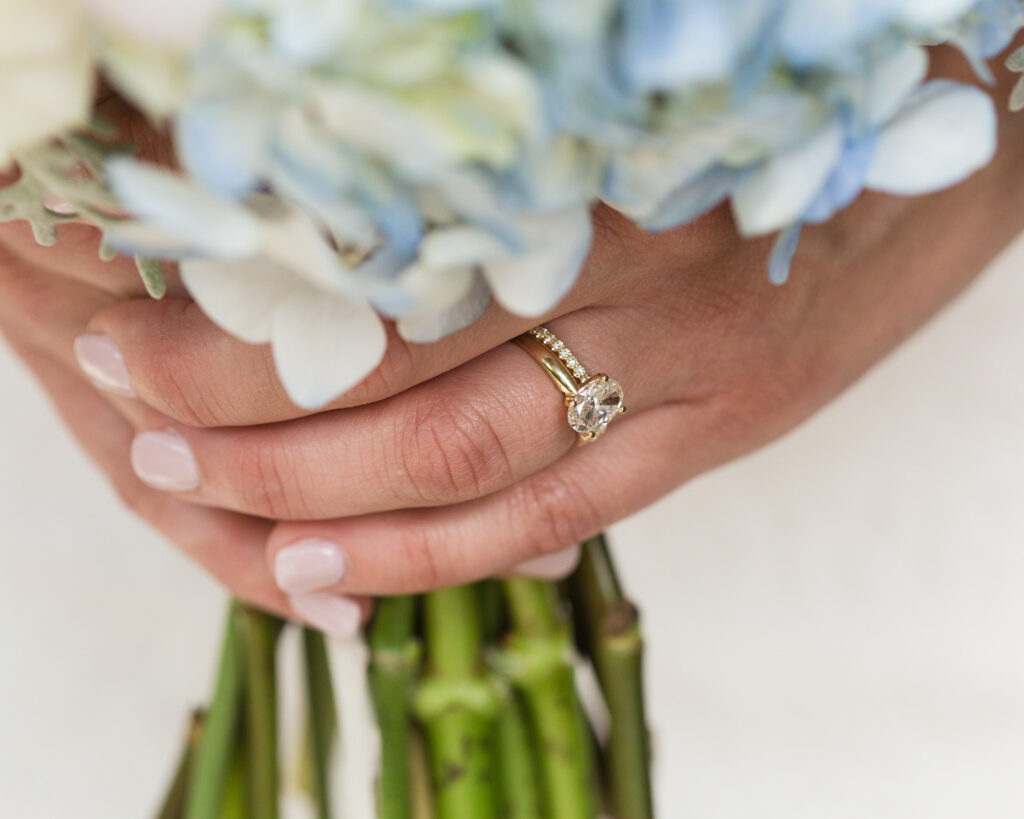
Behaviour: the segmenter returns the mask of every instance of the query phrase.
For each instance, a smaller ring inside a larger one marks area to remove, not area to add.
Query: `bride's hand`
[[[434,344],[415,347],[392,336],[385,361],[371,377],[324,411],[308,414],[291,405],[274,375],[269,349],[245,345],[219,332],[188,299],[121,302],[99,311],[89,325],[90,342],[108,358],[83,363],[139,397],[118,399],[143,414],[131,454],[136,473],[149,485],[191,502],[277,521],[267,539],[267,564],[295,604],[311,591],[344,595],[385,594],[427,589],[499,573],[524,560],[557,552],[653,501],[696,475],[781,435],[847,385],[956,294],[1019,229],[1024,204],[1017,185],[1006,184],[1015,160],[1004,155],[990,168],[951,192],[919,200],[867,196],[829,226],[807,230],[788,285],[774,288],[762,272],[769,242],[741,242],[723,209],[689,227],[659,235],[644,234],[606,208],[595,213],[598,240],[578,284],[554,314],[533,322],[493,309],[472,327]],[[622,383],[630,410],[596,443],[580,448],[566,422],[562,397],[537,363],[508,340],[539,322],[545,324],[569,345],[591,372],[606,372]]]
[[[776,289],[763,274],[769,241],[740,242],[724,209],[689,227],[652,237],[605,208],[596,212],[596,245],[576,288],[544,323],[565,340],[591,372],[604,371],[622,383],[630,410],[595,444],[577,448],[559,393],[535,361],[506,341],[536,324],[493,308],[478,324],[435,344],[415,347],[393,337],[381,368],[326,411],[304,414],[288,401],[274,374],[268,349],[243,345],[213,327],[174,280],[164,302],[147,300],[130,261],[95,262],[97,234],[83,225],[64,225],[55,251],[36,248],[23,224],[0,225],[0,327],[49,391],[66,421],[130,505],[241,597],[339,633],[352,632],[364,611],[360,595],[425,589],[501,572],[535,556],[557,556],[534,572],[565,571],[565,547],[651,502],[690,478],[778,436],[828,400],[952,298],[1020,229],[1024,211],[1018,146],[1024,120],[1003,118],[1002,152],[990,167],[954,190],[915,201],[866,196],[828,226],[807,230],[788,285]]]

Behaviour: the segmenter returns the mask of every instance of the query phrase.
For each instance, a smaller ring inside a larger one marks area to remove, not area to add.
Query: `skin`
[[[789,283],[775,288],[763,273],[772,239],[741,241],[725,207],[689,226],[652,236],[604,206],[595,210],[595,246],[576,287],[551,315],[524,320],[493,305],[482,321],[433,345],[408,345],[393,334],[381,368],[327,409],[309,414],[290,404],[274,373],[269,348],[242,344],[215,328],[174,280],[168,297],[158,302],[146,298],[130,261],[98,262],[94,230],[81,224],[63,225],[57,249],[37,248],[23,224],[0,225],[0,330],[47,390],[68,426],[128,504],[238,596],[287,615],[290,603],[274,584],[272,569],[277,551],[306,536],[328,538],[347,552],[348,573],[327,591],[352,597],[426,590],[508,571],[524,560],[556,552],[633,513],[692,478],[774,440],[828,402],[955,297],[1024,226],[1024,118],[1001,113],[1000,152],[990,167],[948,192],[910,199],[866,194],[828,225],[806,229]],[[597,444],[575,447],[560,395],[537,364],[507,340],[542,322],[567,341],[591,372],[608,372],[623,384],[629,409]],[[192,492],[170,493],[147,487],[131,470],[128,454],[135,433],[169,428],[185,436],[198,462],[202,484]],[[101,393],[80,373],[71,348],[82,332],[105,334],[121,348],[137,398]],[[939,50],[933,73],[969,80],[958,55]],[[1003,112],[1013,78],[1003,74],[993,93]]]

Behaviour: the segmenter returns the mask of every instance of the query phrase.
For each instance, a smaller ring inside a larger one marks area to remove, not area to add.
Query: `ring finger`
[[[393,509],[447,505],[480,498],[510,485],[557,461],[572,448],[578,436],[569,428],[561,395],[538,364],[514,345],[504,345],[448,373],[381,402],[272,425],[226,429],[169,428],[164,417],[155,415],[133,445],[132,460],[138,474],[152,486],[181,493],[200,502],[275,519],[320,519],[356,515]],[[625,372],[627,351],[601,348],[607,319],[600,310],[589,310],[564,318],[555,326],[593,366],[612,373]],[[660,398],[650,372],[633,371],[622,377],[630,407],[640,411]],[[643,354],[642,344],[633,343],[627,355]]]

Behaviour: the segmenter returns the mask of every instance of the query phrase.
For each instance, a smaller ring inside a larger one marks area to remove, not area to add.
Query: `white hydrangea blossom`
[[[652,230],[675,227],[728,200],[744,235],[781,231],[769,268],[773,280],[784,281],[802,224],[825,220],[867,188],[906,194],[931,191],[960,180],[988,161],[994,149],[994,112],[987,95],[970,85],[926,81],[927,43],[947,41],[964,50],[984,78],[987,59],[1007,44],[1022,22],[1022,0],[567,0],[189,0],[174,4],[120,0],[76,0],[91,13],[101,62],[121,91],[144,110],[171,118],[183,175],[122,160],[110,169],[109,183],[136,219],[104,225],[109,240],[132,253],[181,258],[186,285],[213,320],[248,341],[272,344],[283,383],[297,404],[319,405],[363,378],[384,352],[383,316],[409,341],[429,342],[475,321],[492,297],[517,314],[536,317],[552,309],[572,286],[591,243],[589,208],[603,200]],[[42,0],[38,5],[70,6],[71,0]],[[38,135],[76,120],[48,124]]]

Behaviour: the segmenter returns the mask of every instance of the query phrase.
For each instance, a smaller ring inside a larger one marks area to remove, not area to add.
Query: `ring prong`
[[[619,414],[623,414],[627,413],[628,409],[625,405],[621,405],[619,409]]]

